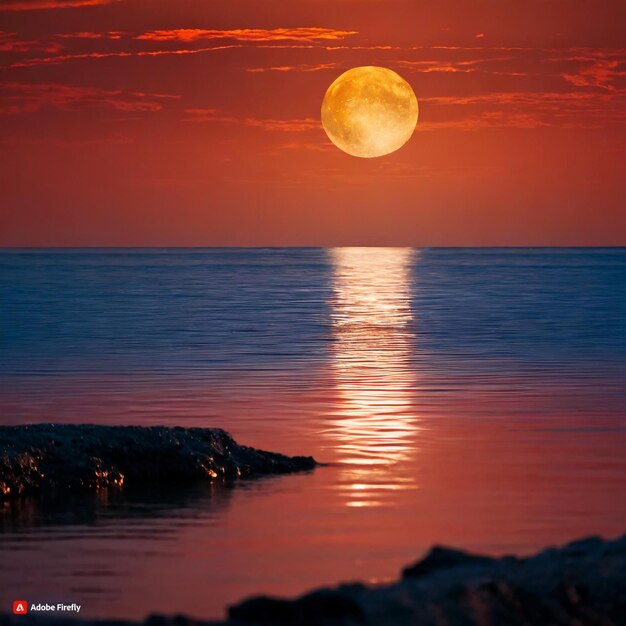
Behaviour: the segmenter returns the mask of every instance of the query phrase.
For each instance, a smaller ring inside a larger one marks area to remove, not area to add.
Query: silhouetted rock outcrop
[[[425,558],[406,570],[403,579],[390,585],[375,587],[353,584],[314,591],[294,600],[265,597],[252,598],[230,608],[228,622],[205,622],[180,616],[173,617],[151,616],[142,626],[491,626],[623,626],[626,622],[626,536],[613,541],[590,538],[571,543],[561,548],[549,548],[532,557],[519,559],[514,557],[494,558],[470,554],[442,547],[434,548]],[[83,622],[68,618],[49,618],[32,613],[28,617],[29,626],[140,626],[140,624],[118,620],[105,622]],[[4,626],[22,626],[24,617],[1,616]]]
[[[403,578],[407,579],[420,577],[428,575],[440,570],[450,569],[454,567],[476,565],[487,565],[492,564],[496,559],[480,555],[475,555],[462,551],[439,546],[435,546],[430,551],[427,556],[413,565],[403,570]]]
[[[626,536],[614,541],[604,541],[595,537],[577,541],[559,549],[550,548],[532,557],[522,559],[514,557],[493,558],[436,546],[420,561],[404,570],[402,580],[388,586],[370,587],[358,584],[344,585],[332,590],[316,591],[294,600],[263,598],[249,599],[230,609],[230,624],[253,626],[413,626],[623,626],[626,622]]]
[[[312,469],[317,465],[313,457],[290,457],[239,445],[225,431],[218,429],[82,425],[38,424],[23,426],[0,427],[0,498],[8,499],[54,489],[94,490],[106,487],[120,488],[124,485],[145,485],[159,483],[188,483],[220,478],[229,479],[295,472]]]

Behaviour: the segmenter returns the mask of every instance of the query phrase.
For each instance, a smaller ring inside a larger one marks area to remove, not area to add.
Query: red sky
[[[0,246],[68,245],[626,245],[626,2],[620,0],[237,0],[0,0]],[[331,146],[319,124],[320,104],[327,86],[344,70],[363,64],[389,66],[410,81],[420,103],[420,121],[413,139],[394,155],[372,160],[352,158]]]

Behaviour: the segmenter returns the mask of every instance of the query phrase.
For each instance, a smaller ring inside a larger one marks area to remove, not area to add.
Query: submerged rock
[[[229,479],[295,472],[312,469],[317,465],[313,457],[290,457],[240,445],[227,433],[220,429],[49,424],[0,427],[0,498],[9,499],[53,489],[94,490],[110,487],[203,481],[220,478]]]
[[[293,600],[264,597],[252,598],[230,608],[228,621],[217,623],[179,616],[172,617],[150,616],[142,626],[490,626],[624,626],[626,622],[626,536],[613,541],[590,538],[571,543],[562,548],[550,548],[532,557],[521,559],[512,557],[496,558],[471,555],[448,548],[436,548],[424,558],[416,576],[409,573],[416,567],[406,568],[404,578],[393,584],[376,587],[354,584],[314,591]],[[30,626],[141,626],[137,623],[124,621],[80,621],[65,617],[54,618],[32,613],[27,618]],[[0,614],[4,626],[20,626],[25,618]]]

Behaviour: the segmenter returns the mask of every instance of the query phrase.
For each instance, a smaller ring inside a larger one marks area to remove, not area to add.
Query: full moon
[[[395,72],[386,68],[374,66],[363,66],[350,69],[338,77],[329,87],[322,103],[321,118],[324,129],[333,144],[350,155],[365,158],[378,157],[392,153],[402,147],[412,136],[418,120],[418,101],[409,83]]]

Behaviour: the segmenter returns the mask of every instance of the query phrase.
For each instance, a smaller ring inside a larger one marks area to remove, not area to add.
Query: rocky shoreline
[[[258,597],[250,599],[230,608],[228,625],[283,626],[335,626],[339,625],[396,626],[622,626],[626,623],[626,535],[612,542],[592,537],[573,542],[561,548],[549,548],[529,558],[510,557],[494,558],[442,547],[434,547],[426,557],[403,570],[401,578],[393,584],[374,588],[359,584],[351,584],[312,592],[294,600]]]
[[[357,582],[316,590],[294,599],[267,597],[250,598],[229,608],[226,622],[211,622],[184,617],[149,616],[143,623],[120,620],[90,621],[33,612],[25,616],[0,615],[0,623],[11,626],[45,624],[55,626],[389,626],[626,626],[626,536],[611,541],[593,537],[576,541],[559,548],[549,548],[529,557],[476,555],[445,547],[434,547],[425,557],[404,569],[396,582],[373,587]],[[237,479],[310,470],[318,465],[312,457],[292,457],[239,445],[224,431],[219,429],[42,424],[0,428],[0,501],[20,503],[22,496],[74,493],[95,493],[104,488],[126,493],[124,489],[184,485]]]
[[[208,622],[181,616],[172,617],[150,616],[141,626],[494,626],[624,626],[626,615],[626,535],[612,542],[593,537],[573,542],[561,548],[549,548],[531,557],[521,558],[511,556],[499,558],[470,554],[450,548],[435,547],[423,559],[403,570],[400,580],[389,585],[374,587],[357,583],[316,590],[293,600],[264,597],[252,598],[230,608],[228,622]],[[31,613],[28,617],[2,616],[2,623],[11,626],[46,624],[52,626],[140,626],[140,624],[121,620],[82,621],[66,618],[49,618]]]
[[[122,489],[126,486],[191,483],[220,479],[227,480],[312,470],[318,463],[311,457],[291,457],[240,445],[227,433],[220,429],[54,424],[36,424],[32,425],[0,427],[0,500],[7,500],[59,490],[94,491],[106,488]]]

